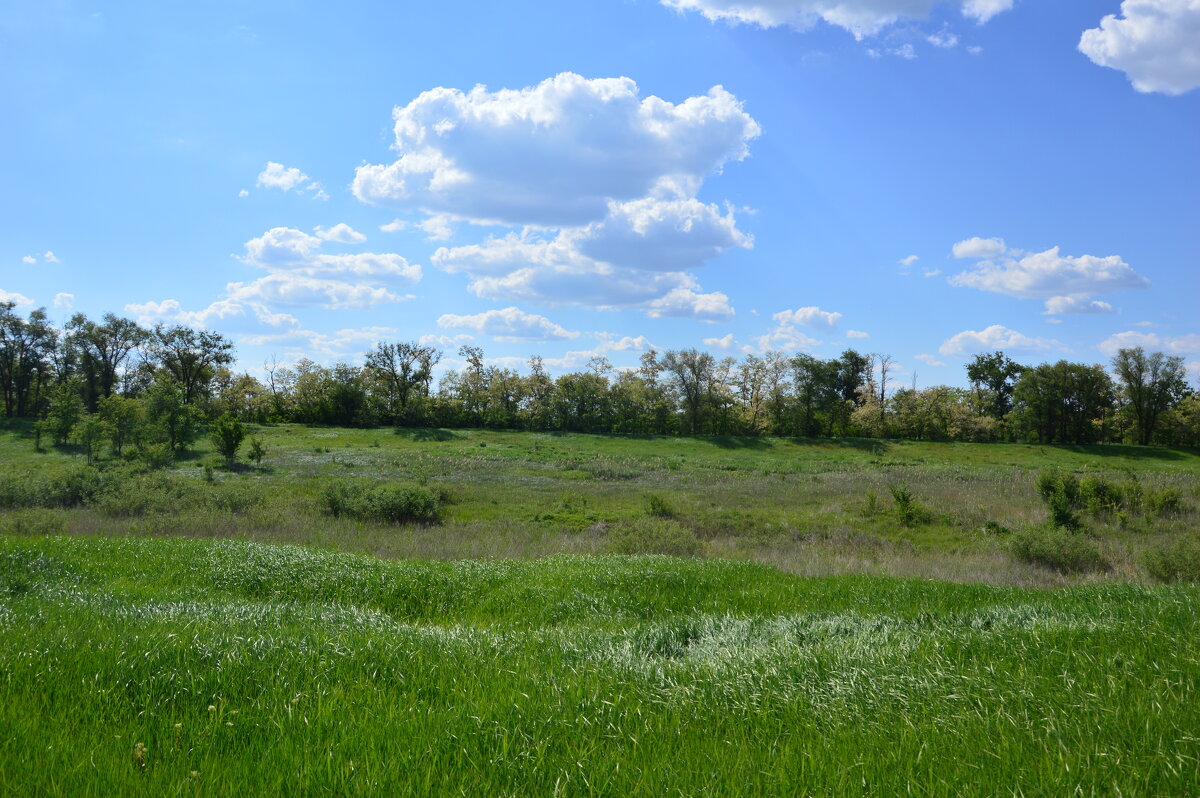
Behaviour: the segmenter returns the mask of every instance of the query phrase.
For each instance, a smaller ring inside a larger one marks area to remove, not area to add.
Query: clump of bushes
[[[611,553],[628,555],[645,554],[658,554],[685,557],[699,556],[703,551],[703,544],[692,530],[673,520],[654,518],[637,518],[612,524],[608,531],[608,549]]]
[[[443,493],[425,486],[401,483],[388,483],[376,485],[363,484],[352,480],[340,480],[326,483],[322,492],[323,509],[328,515],[388,523],[440,523],[445,497]]]
[[[1150,576],[1160,582],[1200,582],[1200,536],[1196,535],[1179,537],[1175,540],[1148,550],[1144,556],[1143,562]]]
[[[589,507],[587,497],[571,492],[567,492],[562,495],[556,507],[551,511],[534,515],[533,520],[569,528],[578,531],[585,530],[601,520]]]
[[[69,508],[91,503],[114,482],[109,473],[82,466],[51,474],[21,474],[11,473],[0,476],[0,509],[41,508]]]
[[[1171,487],[1154,488],[1144,486],[1134,478],[1120,483],[1100,476],[1090,475],[1080,480],[1072,474],[1056,469],[1049,469],[1038,473],[1036,487],[1050,514],[1050,522],[1058,528],[1079,529],[1083,525],[1078,513],[1086,511],[1094,516],[1115,514],[1123,521],[1131,515],[1164,516],[1177,513],[1182,509],[1183,495],[1179,488]]]
[[[1079,533],[1057,527],[1038,527],[1022,530],[1014,534],[1010,545],[1013,556],[1019,561],[1048,568],[1063,574],[1073,574],[1110,571],[1111,565],[1094,542]]]

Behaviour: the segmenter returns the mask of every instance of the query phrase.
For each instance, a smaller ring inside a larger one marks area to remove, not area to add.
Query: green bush
[[[1075,511],[1080,508],[1081,488],[1079,480],[1072,474],[1056,469],[1048,469],[1039,473],[1036,479],[1036,490],[1047,506],[1050,522],[1054,527],[1069,530],[1079,530],[1082,526],[1082,522]]]
[[[690,529],[672,520],[653,518],[639,518],[616,523],[609,529],[608,550],[613,553],[630,555],[643,554],[660,554],[684,557],[699,556],[703,551],[703,544]]]
[[[1057,528],[1033,528],[1020,531],[1014,534],[1010,545],[1013,556],[1019,561],[1045,567],[1064,574],[1072,574],[1109,571],[1111,566],[1094,543],[1082,535]]]
[[[151,472],[142,474],[126,475],[114,481],[108,490],[97,499],[97,509],[102,513],[111,517],[126,518],[153,515],[175,514],[187,510],[201,509],[210,506],[209,490],[196,480],[161,472]]]
[[[1144,495],[1146,511],[1150,514],[1159,516],[1172,515],[1181,511],[1183,498],[1180,488],[1170,487],[1158,489],[1148,488]]]
[[[80,466],[65,471],[49,475],[22,475],[10,473],[0,477],[0,509],[39,508],[68,508],[92,503],[105,489],[112,480],[106,473],[86,466]]]
[[[1192,535],[1181,537],[1168,543],[1149,549],[1144,556],[1143,562],[1151,577],[1162,582],[1200,582],[1200,535]]]
[[[386,484],[375,486],[365,485],[346,480],[327,482],[322,491],[323,510],[329,515],[390,523],[435,523],[440,521],[444,497],[441,491],[418,485],[406,484]]]
[[[904,526],[911,527],[922,523],[926,523],[932,519],[932,513],[918,502],[915,496],[906,486],[890,485],[889,490],[895,502],[894,510],[898,521]]]
[[[664,498],[656,494],[648,494],[646,497],[647,514],[654,517],[663,518],[674,518],[677,514],[675,508]]]

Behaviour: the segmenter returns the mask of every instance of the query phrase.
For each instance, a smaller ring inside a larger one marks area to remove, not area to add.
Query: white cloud
[[[722,337],[711,337],[702,339],[705,346],[726,351],[739,351],[748,352],[753,351],[751,347],[740,344],[735,338],[732,332]]]
[[[11,292],[0,288],[0,303],[6,303],[10,302],[19,307],[33,306],[33,300],[24,295],[16,292]]]
[[[845,29],[858,39],[876,34],[901,20],[924,18],[940,0],[659,0],[664,5],[682,11],[697,11],[710,20],[721,20],[754,25],[765,28],[787,26],[799,31],[806,31],[820,21]],[[954,0],[964,15],[981,23],[1012,6],[1012,0]]]
[[[340,223],[327,230],[320,226],[314,228],[315,235],[322,240],[351,244],[361,243],[366,241],[366,236],[360,233],[345,223]]]
[[[860,339],[864,339],[870,337],[869,334],[863,331],[856,330],[848,330],[846,334],[848,338]]]
[[[1030,254],[1018,258],[1011,255],[995,261],[985,260],[975,265],[973,270],[960,273],[949,278],[952,285],[979,289],[1017,297],[1047,299],[1066,296],[1088,297],[1097,294],[1119,290],[1145,288],[1150,282],[1135,271],[1117,255],[1102,257],[1083,255],[1078,257],[1061,255],[1057,246],[1043,252]]]
[[[1112,335],[1097,346],[1100,351],[1109,356],[1115,355],[1119,349],[1139,347],[1149,350],[1166,351],[1171,354],[1183,355],[1192,354],[1200,354],[1200,336],[1194,333],[1175,337],[1161,336],[1156,333],[1148,333],[1133,331],[1128,331]]]
[[[256,186],[269,189],[279,189],[286,192],[293,190],[313,192],[313,199],[327,200],[328,196],[319,183],[313,180],[299,169],[294,167],[287,167],[280,163],[269,161],[263,171],[259,173],[256,179]]]
[[[47,250],[43,255],[43,258],[46,262],[51,263],[59,263],[60,259],[51,251]]]
[[[350,283],[338,280],[322,279],[301,274],[282,272],[276,272],[248,283],[236,282],[229,283],[226,288],[229,298],[237,302],[255,301],[275,305],[300,307],[305,306],[317,306],[329,309],[360,309],[391,302],[399,302],[414,298],[410,295],[399,295],[384,287],[363,283]]]
[[[946,340],[939,348],[939,354],[950,356],[960,356],[996,350],[1027,351],[1041,351],[1061,346],[1056,340],[1030,337],[1000,325],[992,325],[980,331],[967,330],[959,333]]]
[[[940,269],[931,269],[922,271],[925,278],[930,278],[938,276],[942,273]]]
[[[972,55],[978,55],[983,52],[983,48],[977,45],[973,45],[966,48],[968,53]]]
[[[264,346],[277,344],[292,352],[306,356],[319,355],[334,357],[360,353],[372,348],[380,341],[397,336],[398,330],[392,327],[372,326],[356,329],[350,328],[341,330],[328,334],[306,329],[299,329],[281,333],[262,334],[242,336],[238,342],[250,346]]]
[[[914,357],[932,367],[943,367],[947,365],[946,363],[938,359],[934,356],[930,354],[919,354]]]
[[[380,226],[379,229],[384,232],[397,232],[405,230],[409,226],[407,222],[396,217],[393,221]]]
[[[444,335],[428,334],[419,336],[418,343],[423,346],[432,345],[444,349],[456,349],[463,344],[471,342],[475,340],[474,336],[467,334]]]
[[[964,16],[975,19],[979,24],[983,24],[995,16],[1005,11],[1011,10],[1015,0],[964,0],[962,10]]]
[[[684,286],[674,289],[665,295],[648,303],[646,313],[652,318],[672,317],[677,318],[687,318],[710,322],[724,321],[732,318],[735,314],[727,295],[720,292],[700,293]]]
[[[310,178],[298,168],[289,168],[280,163],[269,161],[263,171],[258,174],[256,181],[257,186],[265,188],[275,188],[287,191],[310,182]]]
[[[696,267],[733,247],[752,248],[753,239],[737,229],[733,212],[730,208],[723,215],[717,205],[703,203],[693,198],[664,199],[648,197],[624,203],[610,202],[607,218],[566,235],[580,253],[592,259],[620,266],[656,271],[674,271]]]
[[[248,197],[250,192],[246,189],[240,189],[237,196],[240,198],[244,198]]]
[[[1111,304],[1103,301],[1095,300],[1089,300],[1086,296],[1073,295],[1069,296],[1057,296],[1047,299],[1045,303],[1045,313],[1056,315],[1079,314],[1111,314],[1116,312]]]
[[[419,281],[423,275],[421,266],[410,263],[400,255],[392,253],[322,254],[316,251],[322,246],[322,239],[293,228],[277,227],[245,243],[246,254],[240,260],[271,272],[329,278],[346,277],[410,284]],[[362,236],[345,225],[337,225],[330,232],[339,236],[336,240],[353,240],[351,235]]]
[[[1008,250],[1003,238],[995,238],[983,239],[978,236],[955,243],[952,248],[952,252],[955,258],[990,258],[1000,256]]]
[[[610,201],[626,201],[650,196],[665,183],[693,188],[728,161],[746,157],[748,142],[759,134],[758,124],[743,111],[739,100],[720,86],[676,104],[654,97],[640,97],[636,83],[628,78],[590,79],[565,72],[530,88],[491,92],[480,85],[468,92],[445,88],[430,89],[394,112],[397,159],[393,164],[359,166],[352,188],[358,198],[369,203],[420,209],[483,223],[498,222],[512,225],[579,226],[605,217]]]
[[[789,310],[782,311],[773,315],[774,320],[781,325],[798,325],[807,327],[811,329],[831,331],[836,329],[837,322],[841,319],[843,314],[836,312],[826,312],[815,306],[807,306],[793,311]]]
[[[898,262],[901,266],[906,267],[910,267],[919,260],[919,256],[914,254],[901,258]]]
[[[1096,64],[1125,72],[1136,91],[1179,95],[1200,86],[1200,0],[1124,0],[1121,5],[1122,17],[1107,14],[1100,22],[1100,27],[1084,30],[1077,48]]]
[[[564,232],[551,241],[511,234],[503,238],[490,238],[484,244],[437,250],[432,259],[436,266],[450,273],[466,273],[472,278],[468,288],[477,295],[489,299],[527,301],[548,305],[581,305],[595,309],[638,309],[653,317],[679,316],[711,320],[729,319],[733,314],[725,294],[701,294],[696,279],[684,272],[659,272],[620,267],[591,259],[579,252],[577,238]]]
[[[944,29],[927,36],[926,40],[936,47],[949,49],[958,45],[959,41],[958,36],[949,30]]]
[[[472,315],[443,314],[437,321],[439,327],[446,329],[467,329],[483,335],[487,335],[499,341],[511,342],[563,340],[579,337],[579,332],[568,330],[543,316],[527,313],[516,307],[509,307],[501,310],[492,310]]]
[[[197,311],[186,311],[178,300],[173,299],[125,304],[125,311],[133,315],[137,323],[149,326],[159,323],[176,324],[200,328],[211,327],[214,322],[220,321],[223,326],[252,318],[271,327],[298,326],[300,322],[289,314],[273,312],[260,302],[247,302],[226,298],[214,302],[204,309]]]
[[[70,312],[74,306],[75,296],[70,293],[61,292],[56,294],[53,300],[53,306]]]
[[[36,256],[27,255],[22,257],[22,262],[25,264],[34,264],[38,261]]]
[[[451,227],[452,217],[444,214],[436,214],[428,217],[415,225],[427,234],[427,240],[434,241],[448,241],[453,235],[453,228]]]

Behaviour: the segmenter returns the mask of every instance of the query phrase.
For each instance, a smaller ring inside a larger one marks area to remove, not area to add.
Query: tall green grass
[[[395,562],[302,548],[181,539],[0,538],[0,793],[7,795],[904,795],[1189,795],[1200,781],[1199,588],[1104,585],[1049,592],[867,577],[803,579],[750,563],[661,557],[559,557],[535,561]]]

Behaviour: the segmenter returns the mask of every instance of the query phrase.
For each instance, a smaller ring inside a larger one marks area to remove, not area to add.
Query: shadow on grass
[[[796,445],[827,446],[833,445],[842,446],[856,450],[878,455],[884,454],[890,450],[891,444],[888,440],[867,438],[819,438],[789,437],[787,441]]]
[[[450,430],[438,428],[434,429],[428,428],[405,428],[401,427],[395,429],[395,434],[399,436],[407,437],[417,442],[428,442],[432,441],[443,442],[453,440],[462,437],[458,434]]]
[[[1138,446],[1122,444],[1089,444],[1085,445],[1057,445],[1050,447],[1076,453],[1092,455],[1105,458],[1120,457],[1138,460],[1178,461],[1188,459],[1186,455],[1196,456],[1198,452],[1194,449],[1178,449],[1155,446]]]
[[[708,436],[703,439],[722,449],[765,450],[775,448],[772,440],[766,438],[753,436],[736,436],[725,435],[721,436]]]

